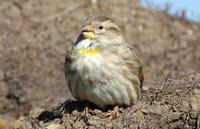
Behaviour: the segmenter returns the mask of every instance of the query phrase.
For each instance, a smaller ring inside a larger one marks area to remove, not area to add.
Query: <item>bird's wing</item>
[[[71,56],[73,48],[69,48],[71,49],[68,49],[66,53],[65,60],[64,68],[66,81],[70,91],[71,91],[71,81],[69,80],[71,80],[69,75],[70,73],[70,66],[72,62],[72,57]]]
[[[136,61],[136,62],[138,65],[137,69],[138,73],[138,75],[140,82],[140,86],[142,89],[144,78],[142,66],[141,60],[138,55],[137,52],[134,47],[129,44],[127,44],[127,45],[130,50],[132,54],[132,55]]]
[[[143,71],[141,65],[138,69],[139,76],[140,80],[140,85],[141,83],[140,87],[142,88],[144,79]]]

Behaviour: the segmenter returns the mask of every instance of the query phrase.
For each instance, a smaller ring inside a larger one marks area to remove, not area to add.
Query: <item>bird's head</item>
[[[98,16],[94,17],[91,17],[85,20],[83,23],[81,32],[75,43],[76,48],[80,50],[80,52],[85,53],[90,53],[91,50],[91,54],[93,53],[97,53],[94,51],[98,51],[99,52],[109,47],[112,47],[112,45],[119,44],[123,42],[123,36],[122,36],[119,28],[114,21],[110,18],[103,16]]]

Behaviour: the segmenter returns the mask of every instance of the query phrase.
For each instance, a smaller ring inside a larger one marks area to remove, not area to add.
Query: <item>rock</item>
[[[15,129],[34,129],[30,121],[25,117],[20,117],[16,122],[14,126]]]
[[[50,129],[65,129],[61,127],[62,126],[58,124],[52,124],[48,126],[45,128]]]
[[[11,128],[11,126],[7,121],[1,120],[0,121],[0,129],[7,129]]]
[[[33,118],[36,118],[45,110],[41,108],[37,108],[33,110],[32,110],[29,115],[29,116]]]
[[[195,111],[200,112],[200,90],[199,89],[195,89],[193,92],[193,96],[190,97],[191,106],[193,111]]]

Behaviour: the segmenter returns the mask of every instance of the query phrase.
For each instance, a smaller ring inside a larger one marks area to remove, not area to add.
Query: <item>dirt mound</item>
[[[69,101],[52,111],[46,111],[43,109],[36,109],[32,111],[28,117],[21,117],[16,123],[15,128],[18,129],[39,129],[43,128],[54,129],[61,129],[68,128],[66,129],[81,128],[89,128],[93,129],[98,128],[128,128],[132,129],[137,128],[164,128],[172,128],[181,129],[185,128],[192,129],[196,129],[200,128],[200,95],[200,81],[183,82],[182,80],[169,80],[159,85],[156,86],[160,88],[155,88],[155,86],[148,85],[142,94],[141,101],[135,106],[121,110],[120,115],[110,121],[105,117],[105,113],[97,109],[95,110],[93,114],[87,114],[83,111],[84,107],[81,102],[73,101]],[[65,109],[65,112],[60,112],[60,109]]]
[[[200,26],[196,24],[159,12],[155,12],[147,9],[134,0],[115,1],[107,0],[81,0],[67,1],[59,0],[53,1],[45,0],[41,1],[19,0],[1,0],[0,3],[0,61],[0,122],[2,118],[11,121],[20,116],[29,114],[30,110],[40,107],[45,110],[51,111],[60,103],[72,98],[66,85],[63,71],[64,67],[64,57],[66,49],[71,43],[81,27],[80,23],[89,16],[94,15],[106,15],[112,17],[119,24],[126,39],[130,44],[134,45],[141,54],[143,61],[146,88],[150,83],[154,89],[160,89],[163,83],[168,79],[172,78],[179,81],[175,85],[180,86],[190,85],[188,81],[192,83],[199,80],[200,64],[200,44]],[[132,116],[122,116],[113,121],[119,122],[124,117],[127,122],[134,122],[138,118],[132,118],[135,114]],[[78,113],[73,118],[73,114],[59,120],[73,121]],[[143,99],[141,103],[145,103],[148,108],[148,101]],[[184,94],[189,97],[194,96],[192,91],[190,94]],[[173,92],[167,95],[173,94],[172,98],[178,96]],[[154,93],[154,92],[143,95],[147,97]],[[99,117],[93,116],[95,120],[99,121]],[[124,111],[127,115],[131,108]],[[162,120],[169,119],[166,115]],[[181,89],[180,97],[182,93],[185,89]],[[162,117],[159,115],[154,121]],[[174,82],[168,86],[174,86]],[[176,99],[188,99],[184,97]],[[139,113],[138,116],[145,117]],[[172,116],[168,116],[171,121]],[[187,109],[186,112],[191,110]],[[152,113],[149,117],[155,113]]]

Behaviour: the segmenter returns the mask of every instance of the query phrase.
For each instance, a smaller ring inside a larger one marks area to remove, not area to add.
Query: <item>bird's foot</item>
[[[85,109],[85,115],[89,114],[94,115],[96,113],[91,109],[88,107],[90,106],[86,106]]]
[[[120,113],[119,108],[118,106],[115,106],[112,111],[105,114],[106,118],[107,116],[109,120],[111,120],[115,117],[118,117]]]

